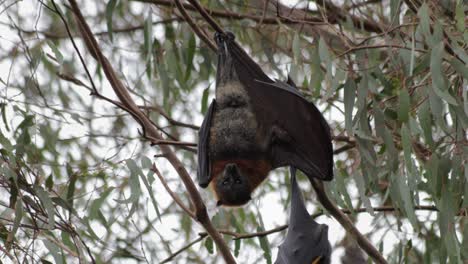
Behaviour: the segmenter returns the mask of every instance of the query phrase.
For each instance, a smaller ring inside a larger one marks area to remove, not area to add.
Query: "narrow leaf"
[[[205,244],[204,242],[205,247],[209,253],[209,254],[213,254],[214,252],[213,243],[213,239],[212,241],[211,237],[207,237],[205,240]]]
[[[115,7],[117,3],[117,0],[111,0],[107,3],[106,8],[106,21],[109,37],[111,42],[113,42],[113,28],[112,19]]]
[[[354,134],[353,131],[352,123],[353,111],[355,101],[356,93],[356,85],[353,79],[349,78],[346,82],[344,86],[344,95],[345,117],[345,125],[348,135],[352,136]]]
[[[449,95],[447,82],[444,76],[442,68],[442,59],[444,51],[444,44],[445,43],[441,42],[432,48],[431,55],[431,60],[430,64],[432,80],[432,86],[434,91],[440,98],[453,105],[457,105],[456,99]]]
[[[399,100],[398,117],[401,122],[407,122],[409,117],[410,105],[410,97],[408,91],[405,89],[401,89],[398,96]]]
[[[8,234],[7,239],[7,244],[10,244],[15,238],[15,236],[21,222],[23,215],[23,205],[21,200],[17,200],[15,206],[15,217],[13,226],[11,230]]]
[[[208,108],[208,102],[209,90],[210,86],[209,86],[203,90],[202,98],[201,103],[201,111],[204,115],[205,114]]]
[[[54,207],[51,199],[48,193],[40,187],[35,186],[34,190],[35,190],[42,204],[45,208],[47,213],[48,220],[48,224],[47,228],[51,230],[54,229],[55,225],[55,216]]]
[[[61,66],[63,63],[63,57],[62,53],[61,53],[56,45],[51,41],[47,41],[48,46],[50,47],[54,54],[56,59],[57,59],[57,61]]]
[[[299,32],[295,32],[292,43],[292,49],[295,63],[298,63],[301,59],[302,58],[300,41],[300,37],[298,33]]]
[[[366,189],[364,180],[363,176],[359,173],[355,173],[353,176],[354,179],[357,187],[358,187],[359,194],[362,202],[363,202],[367,212],[373,216],[374,215],[374,211],[370,201],[368,197],[366,195]]]

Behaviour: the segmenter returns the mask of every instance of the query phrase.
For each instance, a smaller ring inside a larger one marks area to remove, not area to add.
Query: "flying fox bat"
[[[296,169],[291,167],[291,206],[289,220],[289,225],[286,238],[279,248],[277,258],[274,264],[330,264],[331,246],[328,240],[328,226],[323,224],[319,224],[313,220],[307,211],[296,180]]]
[[[227,206],[239,206],[248,202],[254,189],[265,179],[270,171],[276,168],[290,165],[299,169],[309,177],[328,181],[333,178],[333,157],[330,130],[322,115],[314,105],[303,97],[291,81],[287,83],[270,79],[262,70],[236,42],[232,33],[216,33],[215,38],[218,48],[218,60],[215,99],[211,102],[199,132],[198,155],[198,180],[201,187],[206,188],[210,183],[218,200],[217,204]]]

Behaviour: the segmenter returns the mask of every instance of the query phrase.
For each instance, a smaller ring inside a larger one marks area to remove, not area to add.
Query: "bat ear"
[[[296,84],[294,82],[289,74],[288,75],[286,83],[295,88],[297,88]]]

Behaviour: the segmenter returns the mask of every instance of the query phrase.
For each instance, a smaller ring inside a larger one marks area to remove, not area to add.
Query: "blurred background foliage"
[[[341,208],[348,210],[358,226],[391,263],[466,263],[468,259],[468,237],[467,220],[468,194],[467,147],[468,103],[467,5],[465,1],[437,0],[424,2],[415,0],[297,1],[275,1],[249,0],[223,1],[203,0],[202,4],[223,27],[235,33],[237,39],[270,76],[283,80],[289,74],[305,95],[319,107],[330,124],[334,138],[336,179],[325,186],[331,197]],[[138,122],[105,100],[117,100],[100,68],[85,49],[66,1],[7,1],[0,2],[0,258],[1,262],[50,263],[142,263],[224,263],[203,229],[178,207],[149,168],[154,161],[171,188],[188,205],[188,199],[176,173],[158,153],[158,147],[141,140]],[[193,32],[170,0],[80,1],[82,10],[104,51],[135,99],[170,140],[196,142],[197,131],[210,98],[214,96],[216,56]],[[278,245],[285,236],[285,230],[265,236],[234,240],[235,236],[262,231],[286,224],[289,180],[285,170],[279,170],[257,191],[253,202],[241,209],[216,209],[210,192],[201,190],[215,225],[226,233],[225,238],[240,263],[272,263]],[[334,247],[333,263],[366,263],[366,258],[344,232],[331,230],[329,235]],[[174,147],[195,180],[196,156],[192,147]],[[317,215],[323,212],[306,180],[301,180],[306,199]],[[198,13],[185,4],[199,26],[211,35],[212,31]],[[89,73],[100,94],[92,94]],[[334,220],[325,215],[318,221],[332,225]],[[67,26],[80,52],[74,48]],[[367,223],[359,225],[365,215]],[[66,27],[58,13],[67,21]]]

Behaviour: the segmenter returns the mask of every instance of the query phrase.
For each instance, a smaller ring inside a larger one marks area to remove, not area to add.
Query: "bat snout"
[[[234,163],[230,163],[225,165],[223,172],[217,180],[215,190],[219,199],[217,205],[230,206],[238,206],[242,205],[246,203],[251,199],[250,194],[250,190],[248,181],[242,173],[242,172],[238,165]]]
[[[229,173],[234,173],[236,170],[237,169],[237,165],[234,163],[230,163],[226,165],[225,170]]]
[[[230,163],[225,166],[225,167],[222,179],[223,179],[223,185],[231,187],[237,185],[242,185],[243,183],[243,178],[240,171],[236,163]]]

